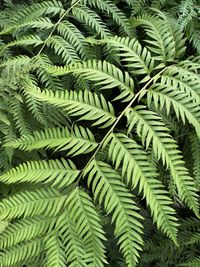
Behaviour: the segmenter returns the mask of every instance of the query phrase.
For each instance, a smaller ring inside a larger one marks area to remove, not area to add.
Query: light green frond
[[[92,126],[100,125],[101,129],[109,126],[115,121],[114,110],[110,102],[106,101],[103,95],[98,95],[87,90],[83,91],[66,91],[68,90],[62,91],[55,91],[55,92],[48,90],[41,91],[40,89],[35,88],[27,91],[36,98],[40,100],[48,103],[54,106],[61,107],[66,111],[69,116],[79,116],[79,120],[86,120],[90,121],[93,120],[97,121]]]
[[[158,161],[161,159],[166,167],[170,170],[173,181],[176,186],[178,190],[178,193],[182,201],[184,201],[198,216],[198,209],[197,190],[193,178],[189,176],[188,170],[184,167],[185,164],[175,141],[169,134],[169,130],[162,121],[162,119],[155,113],[146,109],[144,106],[137,106],[133,109],[131,109],[127,115],[129,126],[129,132],[135,127],[138,134],[141,138],[143,145],[147,148],[152,145],[155,156]]]
[[[60,188],[65,187],[73,183],[77,178],[80,172],[73,163],[73,162],[69,160],[67,161],[61,158],[61,160],[55,159],[57,160],[41,161],[32,161],[21,164],[15,168],[10,169],[9,171],[4,174],[0,176],[0,181],[8,184],[24,182],[39,183],[49,184],[53,187]]]
[[[91,28],[93,30],[103,38],[107,37],[107,36],[111,35],[106,25],[98,14],[94,11],[87,7],[83,5],[78,5],[80,6],[76,6],[72,9],[72,13],[75,19]]]
[[[152,102],[153,101],[156,108],[162,110],[164,106],[166,109],[167,114],[169,114],[171,110],[172,106],[178,120],[181,119],[185,125],[186,119],[193,125],[196,131],[198,136],[200,137],[200,106],[195,102],[193,98],[188,95],[187,93],[183,92],[180,90],[169,87],[160,83],[157,83],[150,87],[147,93],[147,98],[148,106],[150,106]]]
[[[146,48],[141,46],[137,39],[131,39],[128,37],[117,37],[116,35],[116,37],[103,40],[102,42],[112,47],[116,54],[116,55],[120,57],[126,67],[130,68],[132,73],[139,75],[139,74],[143,74],[150,75],[154,68],[154,60],[151,56],[151,54]]]
[[[98,161],[93,160],[87,168],[84,175],[87,180],[88,186],[92,188],[95,200],[99,199],[98,200],[99,204],[103,204],[105,210],[108,214],[112,214],[112,220],[115,224],[115,234],[118,239],[119,246],[123,254],[126,261],[127,266],[131,267],[136,266],[137,260],[139,255],[138,251],[140,251],[143,243],[141,236],[142,232],[142,225],[139,221],[143,218],[139,213],[135,203],[132,199],[133,197],[131,193],[127,190],[120,177],[118,173],[111,168],[108,164]]]
[[[75,25],[71,23],[66,20],[62,20],[64,21],[60,22],[56,29],[59,34],[68,42],[71,44],[71,45],[77,52],[81,57],[83,60],[87,59],[88,56],[86,50],[86,42],[84,37],[79,30]]]
[[[25,218],[27,217],[41,214],[51,216],[56,215],[59,211],[66,199],[66,196],[60,194],[57,190],[50,188],[42,189],[37,189],[33,191],[23,191],[16,194],[3,199],[0,203],[0,219],[8,219],[17,218],[22,216]]]
[[[113,21],[123,30],[123,32],[129,36],[132,36],[133,34],[133,30],[129,21],[125,15],[112,1],[106,0],[96,0],[92,1],[86,0],[82,0],[81,3],[85,4],[83,5],[88,5],[94,8],[97,8],[107,13],[108,17],[112,17]]]
[[[116,170],[120,167],[122,168],[122,174],[126,181],[128,183],[134,188],[138,187],[139,192],[141,192],[146,200],[147,204],[150,208],[154,221],[161,230],[165,233],[176,243],[177,243],[176,237],[177,233],[177,222],[175,210],[172,207],[172,200],[168,196],[167,192],[161,182],[157,178],[157,174],[153,164],[151,164],[145,151],[133,140],[122,134],[112,134],[110,138],[109,149],[108,153],[110,158],[115,165]]]
[[[66,203],[70,218],[72,218],[73,222],[77,224],[77,230],[79,234],[83,240],[84,247],[87,255],[85,260],[88,265],[95,266],[103,267],[106,262],[105,257],[105,249],[103,243],[105,239],[105,235],[101,225],[99,216],[92,201],[90,197],[87,193],[80,189],[76,187],[67,199]]]
[[[158,16],[154,16],[150,15],[146,14],[148,15],[143,15],[133,19],[131,24],[135,27],[139,26],[143,26],[147,34],[150,39],[147,39],[146,42],[147,43],[149,48],[152,52],[156,54],[156,59],[159,60],[164,61],[169,61],[173,60],[176,52],[175,50],[176,46],[173,36],[173,34],[171,33],[166,25],[165,21],[161,20]]]
[[[61,216],[59,216],[58,220],[57,220],[55,228],[58,230],[61,237],[62,242],[64,246],[66,255],[67,263],[69,267],[86,267],[88,266],[85,261],[86,255],[85,247],[84,247],[82,238],[81,237],[78,232],[77,225],[73,222],[73,218],[70,218],[68,212],[66,211],[67,212],[63,212]]]
[[[78,63],[71,65],[63,67],[53,67],[49,66],[47,69],[50,73],[57,76],[64,75],[70,73],[74,74],[79,75],[85,79],[90,81],[95,82],[95,86],[100,86],[102,90],[108,89],[112,89],[118,87],[122,91],[121,95],[114,99],[118,99],[126,97],[127,102],[133,96],[134,86],[134,81],[130,76],[128,72],[123,73],[121,70],[114,65],[108,62],[102,61],[90,60],[82,63]]]
[[[46,264],[47,267],[66,267],[66,258],[65,254],[64,247],[58,235],[56,234],[46,238],[45,246],[46,256],[47,257]]]
[[[55,52],[55,54],[61,56],[65,64],[75,63],[76,62],[80,60],[80,59],[73,47],[62,37],[61,36],[53,35],[45,41],[46,46],[52,48]]]
[[[17,245],[4,250],[0,252],[0,266],[3,267],[11,267],[11,266],[15,267],[17,264],[18,263],[23,262],[27,260],[40,254],[41,252],[42,247],[42,243],[41,240],[32,240],[30,241],[24,242]]]
[[[72,155],[74,156],[83,153],[88,153],[95,149],[97,145],[93,135],[89,129],[79,126],[75,126],[71,132],[67,127],[59,128],[47,128],[43,131],[36,131],[31,135],[25,135],[18,139],[16,139],[9,143],[5,144],[6,147],[11,147],[29,151],[43,148],[54,149],[58,151],[68,150],[68,155]]]
[[[52,230],[52,228],[56,221],[56,218],[47,218],[43,216],[37,216],[37,217],[22,219],[18,220],[14,222],[10,222],[8,226],[5,231],[1,234],[0,239],[0,248],[3,249],[13,246],[20,242],[29,240],[36,237],[50,233]]]

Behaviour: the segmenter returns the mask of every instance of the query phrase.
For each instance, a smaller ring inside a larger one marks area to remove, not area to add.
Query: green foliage
[[[39,0],[26,3],[11,0],[2,2],[0,14],[0,158],[0,267],[48,267],[98,267],[109,266],[146,267],[199,266],[200,232],[199,198],[200,178],[200,77],[199,15],[200,9],[198,1],[193,0],[171,1],[137,0],[105,0],[49,1]]]

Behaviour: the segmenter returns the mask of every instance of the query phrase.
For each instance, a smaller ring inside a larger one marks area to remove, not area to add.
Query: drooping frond
[[[152,101],[154,101],[156,108],[162,110],[164,106],[165,106],[167,114],[169,114],[171,110],[172,106],[177,118],[177,119],[181,119],[185,125],[186,119],[194,126],[198,136],[200,137],[200,106],[194,101],[192,97],[188,96],[188,94],[177,89],[172,88],[169,86],[164,85],[161,83],[157,83],[150,87],[147,93],[147,97],[148,105],[149,107],[151,105]]]
[[[84,79],[94,81],[96,86],[100,86],[102,90],[108,89],[112,89],[118,87],[123,93],[115,99],[125,98],[125,96],[128,101],[133,95],[134,85],[134,81],[130,76],[128,72],[123,73],[121,70],[114,65],[108,62],[104,61],[99,61],[91,60],[89,61],[75,64],[63,67],[48,67],[47,70],[54,75],[58,76],[63,75],[70,73],[78,75],[81,75]]]
[[[129,132],[135,127],[138,134],[141,138],[143,144],[148,148],[151,143],[157,160],[162,160],[164,165],[169,169],[174,182],[177,188],[180,197],[182,201],[186,202],[189,207],[198,215],[198,209],[197,190],[195,186],[194,180],[190,176],[187,169],[185,168],[183,160],[175,140],[173,140],[169,133],[169,129],[165,126],[160,117],[153,112],[148,110],[143,106],[138,106],[133,109],[131,109],[127,115],[128,119],[129,127]]]
[[[8,184],[17,183],[23,182],[38,183],[50,184],[50,186],[58,188],[66,187],[74,182],[78,176],[80,172],[73,163],[72,161],[61,159],[62,160],[36,161],[32,161],[24,163],[20,165],[15,168],[10,169],[9,171],[4,174],[0,176],[0,181]]]
[[[89,129],[78,126],[75,126],[71,132],[67,127],[59,128],[47,128],[43,131],[36,131],[31,135],[25,135],[18,139],[16,139],[9,143],[5,144],[6,147],[10,147],[17,148],[29,151],[43,148],[54,149],[58,151],[68,150],[68,155],[72,155],[74,156],[83,153],[88,153],[95,149],[97,143],[96,143],[93,135]]]
[[[3,267],[9,267],[13,266],[13,267],[17,265],[17,263],[23,262],[27,260],[40,254],[41,252],[42,246],[40,238],[38,241],[37,239],[35,240],[27,241],[19,244],[13,247],[8,248],[0,252],[0,266]]]
[[[107,14],[109,16],[107,17],[112,17],[113,20],[123,31],[125,33],[129,36],[131,36],[133,35],[133,31],[131,27],[131,25],[129,21],[125,15],[112,1],[108,0],[96,0],[92,1],[86,0],[81,0],[81,1],[84,5],[88,5],[94,8],[97,8],[101,10]]]
[[[57,237],[57,234],[55,234],[51,236],[46,238],[45,247],[46,248],[44,248],[47,254],[46,266],[51,267],[65,267],[66,265],[66,260],[64,248],[63,244],[60,239],[58,235]]]
[[[1,234],[0,241],[0,245],[1,249],[2,249],[13,246],[23,241],[26,241],[39,236],[45,235],[51,232],[52,228],[56,221],[56,217],[54,218],[47,218],[43,216],[38,216],[32,218],[20,219],[14,222],[10,222],[8,226],[5,231]]]
[[[87,91],[88,90],[82,91],[57,91],[53,92],[49,90],[41,91],[38,87],[38,89],[34,88],[27,91],[36,98],[40,100],[48,103],[58,107],[62,107],[66,111],[69,116],[79,116],[81,120],[89,120],[89,121],[93,120],[97,121],[92,126],[101,125],[102,128],[108,127],[114,122],[115,118],[114,114],[114,110],[110,102],[106,101],[103,95],[98,95],[94,93]]]
[[[27,217],[42,214],[45,216],[46,214],[50,216],[55,215],[58,213],[63,204],[67,197],[61,194],[57,190],[49,188],[42,188],[32,191],[23,191],[9,197],[2,200],[0,204],[0,219],[6,219],[17,218],[23,216],[24,218]]]
[[[88,186],[92,188],[93,193],[95,199],[98,199],[99,204],[103,204],[105,211],[109,214],[113,213],[112,220],[115,224],[115,235],[117,236],[119,245],[120,248],[125,257],[127,266],[131,267],[136,266],[138,255],[139,257],[138,251],[141,250],[142,241],[141,237],[142,231],[142,224],[138,220],[142,220],[142,216],[138,212],[135,203],[132,199],[133,196],[131,194],[126,188],[121,179],[118,173],[111,168],[108,164],[98,161],[93,160],[90,164],[85,171],[85,175],[87,179]]]
[[[156,54],[156,58],[157,60],[166,61],[170,61],[174,59],[176,45],[174,40],[173,35],[166,26],[166,25],[165,21],[161,20],[158,16],[145,14],[146,15],[139,16],[138,18],[134,18],[132,21],[133,26],[135,27],[139,26],[143,26],[147,34],[150,39],[147,39],[146,42],[147,43],[150,50],[151,52]]]
[[[111,35],[106,25],[102,20],[100,16],[94,11],[87,7],[83,5],[78,5],[80,6],[76,6],[72,9],[72,13],[75,19],[84,24],[85,24],[93,30],[103,38],[107,37],[107,36]]]
[[[192,153],[193,161],[193,171],[195,179],[195,183],[196,183],[199,189],[200,185],[200,141],[196,134],[191,134],[189,138],[190,138],[191,144]]]
[[[151,56],[151,54],[145,47],[143,48],[139,42],[135,39],[131,39],[127,37],[117,37],[116,35],[116,37],[103,40],[102,42],[111,46],[114,51],[116,55],[120,57],[126,67],[130,68],[131,72],[137,75],[142,74],[146,74],[148,79],[154,67],[154,60]]]
[[[78,233],[77,225],[73,222],[72,218],[70,218],[68,212],[64,212],[57,220],[56,224],[56,228],[59,232],[61,236],[61,239],[63,243],[65,250],[67,263],[69,267],[76,267],[74,266],[86,267],[88,266],[85,261],[86,255],[85,247],[84,247],[82,239]]]
[[[153,216],[154,222],[156,222],[158,227],[172,239],[176,244],[177,225],[174,208],[173,210],[172,206],[172,202],[164,188],[163,184],[157,179],[157,174],[153,164],[151,164],[145,151],[133,140],[122,134],[112,134],[110,139],[109,150],[108,152],[111,159],[115,165],[116,170],[121,166],[122,170],[122,174],[128,183],[134,188],[138,187],[139,192],[141,192],[145,198]]]
[[[77,187],[70,195],[67,199],[67,204],[69,215],[72,220],[77,223],[77,229],[78,233],[82,238],[84,247],[86,252],[86,256],[85,260],[88,265],[95,266],[103,267],[106,262],[104,253],[105,253],[103,242],[101,242],[105,240],[104,232],[100,223],[100,219],[98,214],[95,209],[95,207],[90,197],[87,193]]]
[[[199,267],[200,265],[200,257],[196,257],[198,258],[195,258],[187,262],[180,265],[180,266],[185,267]]]

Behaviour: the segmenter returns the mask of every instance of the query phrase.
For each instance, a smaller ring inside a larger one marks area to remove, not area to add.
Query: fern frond
[[[50,186],[58,188],[66,187],[74,182],[78,176],[80,172],[76,168],[72,161],[67,161],[63,159],[59,160],[39,161],[32,161],[21,164],[15,168],[10,169],[9,171],[4,174],[0,176],[0,181],[8,184],[24,182],[39,183],[50,184]]]
[[[29,90],[28,93],[29,93],[41,101],[43,101],[55,106],[61,107],[66,111],[69,116],[79,116],[81,120],[95,120],[96,122],[92,124],[93,126],[100,125],[101,129],[109,126],[115,121],[114,110],[110,102],[107,102],[103,96],[104,95],[99,95],[90,92],[86,90],[84,91],[66,91],[68,90],[62,91],[57,91],[53,92],[49,90],[41,91],[38,87],[38,89],[34,88]]]
[[[71,45],[77,52],[81,57],[84,60],[86,60],[88,56],[86,51],[86,47],[87,45],[84,37],[76,26],[66,20],[60,22],[56,29],[59,34],[68,42],[71,44]]]
[[[49,47],[53,49],[54,49],[56,55],[57,55],[61,56],[64,61],[65,64],[75,63],[76,62],[80,60],[80,59],[73,47],[62,37],[61,36],[53,35],[45,41],[45,45],[46,43],[47,47]]]
[[[189,23],[193,18],[193,17],[197,16],[197,14],[195,8],[195,1],[193,0],[182,0],[180,4],[179,11],[180,15],[179,16],[178,22],[180,25],[181,29],[184,29]]]
[[[134,82],[127,71],[123,74],[121,70],[114,65],[108,62],[104,61],[89,60],[88,62],[78,63],[71,65],[63,67],[53,67],[49,66],[47,69],[50,73],[57,76],[64,75],[70,73],[74,74],[79,75],[85,79],[95,82],[95,86],[100,86],[101,90],[114,88],[118,87],[122,92],[122,94],[114,99],[118,99],[126,97],[127,102],[132,96],[133,98]]]
[[[41,240],[32,240],[30,241],[24,242],[13,247],[11,247],[2,251],[0,254],[0,266],[3,267],[7,267],[16,266],[17,264],[25,261],[40,254],[41,252],[42,247]]]
[[[103,43],[111,45],[111,46],[114,50],[117,56],[118,56],[125,62],[124,65],[132,70],[133,73],[138,75],[141,74],[145,74],[149,76],[152,71],[153,71],[154,67],[154,60],[151,56],[151,54],[146,48],[142,48],[141,44],[135,39],[131,39],[128,37],[117,37],[116,35],[116,37],[103,40]]]
[[[70,218],[68,212],[64,212],[58,219],[55,226],[61,236],[61,239],[64,245],[66,255],[67,263],[69,267],[86,267],[88,266],[85,261],[86,256],[86,252],[83,243],[83,241],[80,236],[78,232],[77,225],[73,222],[73,218]]]
[[[141,26],[143,26],[147,34],[150,39],[146,40],[146,42],[148,45],[149,50],[156,54],[156,58],[157,60],[166,61],[170,61],[174,59],[176,46],[172,33],[171,33],[166,25],[165,21],[161,20],[158,16],[147,15],[143,15],[132,20],[132,23],[134,27]]]
[[[192,154],[193,160],[193,171],[196,183],[198,188],[200,187],[200,141],[196,134],[192,134],[189,136],[191,143]]]
[[[184,166],[184,162],[181,155],[177,145],[175,141],[169,134],[169,130],[164,124],[159,116],[155,113],[151,111],[146,110],[144,106],[138,106],[133,109],[131,109],[127,115],[129,124],[129,130],[130,132],[135,125],[138,134],[141,138],[143,144],[147,149],[151,143],[157,160],[162,159],[163,163],[170,171],[174,182],[178,190],[179,195],[182,201],[188,204],[188,205],[198,216],[198,209],[197,190],[193,178],[190,177],[188,171]]]
[[[66,267],[66,260],[64,248],[62,243],[58,236],[55,234],[51,236],[46,238],[45,246],[44,250],[45,248],[47,255],[46,257],[47,257],[46,263],[48,267]]]
[[[87,25],[89,27],[93,30],[103,38],[107,37],[107,36],[111,35],[106,25],[102,20],[98,14],[94,11],[87,7],[83,5],[78,5],[80,6],[77,6],[72,9],[72,13],[74,17],[75,18],[80,22]]]
[[[123,32],[129,36],[132,36],[133,34],[133,30],[129,21],[125,15],[112,1],[106,0],[107,1],[101,0],[93,0],[95,1],[84,0],[80,1],[85,5],[88,5],[95,8],[99,8],[98,9],[103,11],[104,13],[105,11],[108,16],[108,17],[112,17],[113,21],[123,30]]]
[[[13,246],[20,242],[29,240],[36,237],[50,233],[53,227],[56,222],[56,217],[54,218],[47,218],[43,216],[37,216],[37,217],[22,219],[18,220],[14,222],[10,222],[8,226],[5,231],[1,234],[0,241],[0,248],[3,249]]]
[[[95,207],[90,197],[87,193],[77,187],[69,196],[66,203],[68,209],[69,215],[72,220],[77,223],[78,234],[82,237],[84,246],[86,252],[86,256],[85,260],[88,265],[95,266],[103,267],[106,262],[105,257],[105,249],[103,243],[106,239],[105,238],[105,234],[100,223],[100,219],[98,214],[95,209]]]
[[[109,156],[115,165],[115,168],[118,169],[120,165],[122,169],[122,174],[125,178],[127,182],[131,184],[132,188],[138,187],[139,192],[141,192],[146,200],[147,204],[150,208],[154,221],[161,230],[165,233],[176,243],[177,243],[176,237],[177,233],[177,222],[175,210],[172,207],[172,202],[160,181],[155,178],[157,178],[157,174],[153,164],[151,164],[145,151],[133,140],[122,134],[112,134],[110,138],[109,149]]]
[[[24,150],[30,151],[35,149],[46,148],[54,149],[60,151],[65,150],[69,150],[67,155],[74,155],[72,156],[78,155],[82,153],[88,153],[95,149],[97,145],[94,139],[93,135],[89,129],[79,126],[75,126],[73,131],[69,131],[68,127],[58,128],[47,128],[43,131],[36,131],[31,135],[25,135],[18,139],[16,139],[9,143],[5,144],[6,147],[10,147],[17,148]]]
[[[199,267],[200,265],[200,257],[196,257],[198,258],[195,258],[187,262],[180,265],[180,266],[185,267]]]
[[[66,200],[66,196],[60,194],[57,190],[50,188],[45,189],[41,188],[33,191],[23,191],[16,194],[8,197],[4,199],[0,202],[0,219],[5,219],[18,218],[22,216],[25,218],[31,216],[33,216],[41,214],[51,216],[57,214],[65,201]]]
[[[151,104],[153,100],[156,108],[162,110],[164,106],[165,106],[167,114],[169,114],[172,106],[178,120],[181,119],[185,125],[186,119],[187,119],[189,123],[191,123],[194,127],[198,136],[200,137],[200,108],[198,104],[194,101],[194,99],[187,94],[179,90],[173,90],[175,89],[164,85],[160,83],[158,83],[153,85],[148,89],[147,96],[148,106],[152,105]]]
[[[108,214],[112,213],[112,220],[115,224],[115,234],[118,238],[119,247],[124,255],[126,262],[127,266],[131,267],[136,266],[138,256],[139,256],[138,250],[141,250],[141,246],[143,243],[141,236],[142,232],[142,224],[138,220],[142,220],[142,216],[138,213],[138,209],[135,203],[132,199],[133,196],[131,194],[126,188],[121,179],[118,173],[111,168],[108,164],[98,161],[93,160],[87,168],[84,175],[87,177],[88,186],[92,188],[95,200],[99,199],[98,200],[99,204],[103,204],[105,210]]]

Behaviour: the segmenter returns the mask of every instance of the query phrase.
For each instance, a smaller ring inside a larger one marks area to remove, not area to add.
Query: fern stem
[[[112,126],[106,134],[102,140],[98,145],[95,151],[85,166],[81,171],[80,175],[75,186],[77,186],[79,183],[82,177],[85,170],[89,165],[95,157],[99,151],[103,146],[109,136],[114,130],[117,125],[126,112],[133,104],[141,95],[142,94],[143,94],[142,97],[145,93],[145,91],[149,84],[152,84],[150,83],[154,81],[152,80],[157,80],[162,73],[167,69],[167,67],[163,69],[148,81],[143,87],[133,98],[120,114],[116,119]]]

